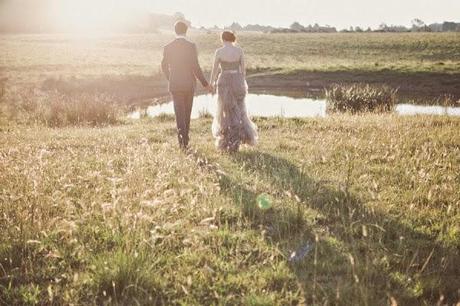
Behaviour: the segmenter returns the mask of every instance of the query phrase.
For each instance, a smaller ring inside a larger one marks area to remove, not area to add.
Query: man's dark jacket
[[[199,64],[196,45],[185,38],[178,38],[173,41],[164,47],[164,51],[162,63],[162,70],[169,82],[169,90],[171,93],[178,92],[188,92],[186,93],[194,92],[196,87],[196,79],[199,79],[203,87],[207,87],[208,83]]]

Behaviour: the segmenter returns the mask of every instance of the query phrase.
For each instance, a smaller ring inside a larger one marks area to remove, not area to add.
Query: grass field
[[[66,35],[0,35],[0,248],[0,305],[207,305],[211,304],[228,305],[452,305],[460,301],[460,118],[441,116],[399,117],[393,114],[336,114],[321,118],[301,119],[255,118],[261,137],[259,146],[230,155],[216,153],[211,135],[211,118],[204,117],[192,122],[192,150],[186,154],[178,151],[174,118],[163,116],[155,119],[127,120],[114,103],[132,104],[166,95],[166,85],[158,70],[162,47],[173,36],[164,34],[74,38]],[[295,90],[303,95],[308,89],[319,91],[334,83],[359,82],[400,87],[401,94],[416,94],[426,101],[449,93],[454,104],[460,97],[460,34],[367,34],[241,34],[240,41],[248,57],[250,90]],[[202,64],[208,71],[213,51],[219,44],[217,35],[192,33],[199,47]],[[259,196],[271,199],[272,209],[259,209]],[[47,128],[48,120],[55,120],[61,128]]]
[[[432,305],[437,302],[452,303],[459,301],[460,276],[460,176],[460,120],[446,117],[400,118],[390,115],[359,116],[339,115],[323,119],[288,120],[278,119],[257,119],[262,138],[258,148],[233,155],[220,155],[214,150],[209,131],[210,119],[201,119],[193,123],[193,153],[178,153],[173,121],[167,117],[104,128],[73,128],[57,129],[18,127],[3,128],[0,137],[0,209],[0,304],[88,304],[109,302],[123,304],[333,304],[382,305],[395,301],[402,305]],[[273,198],[273,208],[265,212],[256,207],[256,197],[265,192]],[[307,255],[292,257],[292,252],[303,248]]]
[[[239,34],[239,42],[246,52],[249,70],[282,70],[331,71],[350,70],[379,71],[387,69],[412,72],[460,72],[460,33],[418,33],[396,34],[381,33],[361,34],[341,34]],[[47,74],[68,76],[122,74],[149,75],[158,72],[162,53],[162,47],[172,39],[173,35],[161,34],[148,34],[144,35],[121,35],[94,37],[75,37],[64,35],[23,35],[1,36],[0,52],[1,56],[1,67],[8,76],[39,77]],[[218,33],[208,34],[193,33],[190,38],[197,43],[200,53],[200,60],[205,69],[210,69],[214,51],[220,44]]]
[[[455,94],[460,100],[460,33],[410,33],[400,34],[378,33],[346,34],[243,34],[239,35],[239,43],[245,50],[250,77],[249,81],[252,88],[268,88],[285,89],[289,87],[303,92],[307,90],[321,90],[332,82],[350,82],[383,83],[402,88],[400,92],[410,95],[437,97],[443,94]],[[124,100],[150,98],[165,95],[165,84],[159,70],[163,46],[174,37],[169,34],[147,34],[143,35],[82,36],[78,37],[66,35],[0,35],[0,77],[7,77],[10,85],[20,86],[29,85],[51,89],[85,91],[98,90],[122,96]],[[209,70],[215,49],[220,46],[219,34],[191,33],[191,39],[196,42],[200,51],[200,60],[205,70]],[[55,82],[49,80],[61,79]]]

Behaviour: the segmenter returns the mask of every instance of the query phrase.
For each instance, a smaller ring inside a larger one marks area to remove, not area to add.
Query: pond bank
[[[248,77],[248,85],[252,93],[267,93],[292,97],[296,98],[305,97],[319,98],[323,96],[325,89],[336,83],[342,83],[346,84],[360,82],[375,85],[386,84],[399,90],[398,95],[405,100],[413,100],[417,103],[436,104],[436,100],[445,95],[451,95],[454,101],[460,100],[460,73],[407,73],[391,71],[374,72],[358,71],[315,72],[301,71],[288,72],[276,71],[257,73],[250,73]],[[155,103],[166,102],[169,98],[166,81],[160,73],[152,76],[132,75],[104,76],[81,78],[57,79],[48,79],[43,82],[41,88],[47,90],[57,90],[64,93],[89,93],[96,92],[109,94],[120,100],[123,104],[138,107],[151,105],[153,100],[159,100]],[[203,93],[201,86],[197,93]]]

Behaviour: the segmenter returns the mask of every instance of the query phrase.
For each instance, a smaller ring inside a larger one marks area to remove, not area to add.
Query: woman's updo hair
[[[222,40],[226,42],[232,42],[232,43],[236,41],[236,37],[234,33],[231,31],[224,31],[222,34]]]

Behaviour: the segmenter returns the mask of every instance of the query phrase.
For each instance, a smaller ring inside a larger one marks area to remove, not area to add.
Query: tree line
[[[255,31],[269,33],[332,33],[341,32],[350,33],[373,32],[396,32],[400,33],[407,32],[460,32],[460,23],[454,22],[448,22],[428,24],[419,19],[415,19],[411,21],[412,26],[408,27],[401,25],[389,25],[383,22],[377,29],[365,28],[358,26],[340,30],[338,30],[334,27],[327,25],[322,26],[316,23],[313,25],[309,25],[305,26],[298,22],[294,22],[287,28],[257,25],[259,24],[253,25],[241,26],[240,24],[235,22],[231,25],[225,28],[236,32],[247,31]],[[220,30],[217,26],[214,27],[207,30]]]

